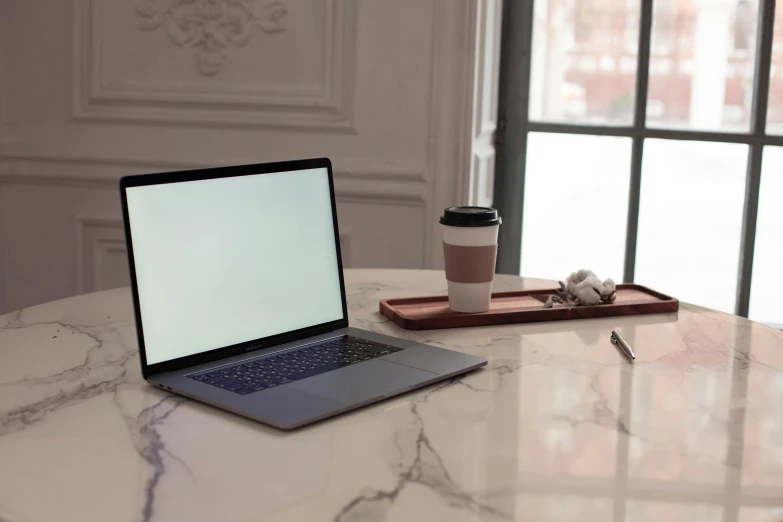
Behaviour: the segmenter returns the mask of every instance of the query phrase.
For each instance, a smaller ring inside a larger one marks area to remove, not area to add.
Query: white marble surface
[[[378,314],[378,299],[443,292],[446,283],[441,272],[349,270],[346,274],[352,325],[488,357],[488,368],[291,433],[281,432],[147,386],[140,376],[129,289],[120,289],[50,303],[0,317],[0,518],[3,522],[130,521],[447,521],[541,520],[585,521],[715,521],[778,522],[783,520],[783,333],[733,316],[685,305],[678,314],[421,332],[402,331]],[[636,364],[628,363],[608,340],[611,328],[618,326],[637,352]],[[551,283],[502,276],[495,289],[549,287]]]

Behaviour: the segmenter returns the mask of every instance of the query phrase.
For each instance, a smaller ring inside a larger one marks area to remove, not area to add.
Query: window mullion
[[[763,146],[757,142],[751,145],[745,187],[744,209],[740,247],[736,309],[737,316],[748,317],[752,275],[761,174]],[[760,29],[757,42],[756,65],[751,122],[752,133],[757,138],[765,138],[766,128],[773,35],[775,15],[775,0],[762,0],[758,21]]]
[[[628,282],[634,281],[638,232],[639,208],[641,192],[641,182],[644,138],[641,133],[645,128],[648,91],[650,51],[651,47],[653,4],[653,0],[642,0],[640,16],[638,57],[637,64],[637,76],[635,96],[635,108],[633,128],[638,132],[633,139],[629,193],[629,204],[627,218],[625,259],[623,281]]]
[[[494,192],[494,202],[505,222],[500,228],[496,273],[520,274],[521,252],[521,243],[529,114],[529,101],[533,31],[534,1],[520,2],[513,0],[504,0],[499,103],[498,112],[500,116],[496,137],[497,165]]]

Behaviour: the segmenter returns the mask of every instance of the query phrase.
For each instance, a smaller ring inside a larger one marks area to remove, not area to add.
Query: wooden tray
[[[505,324],[578,319],[676,312],[680,308],[678,300],[642,286],[633,284],[619,284],[617,288],[617,296],[614,303],[590,306],[576,306],[569,308],[557,305],[550,309],[542,308],[548,296],[556,293],[557,289],[529,290],[498,292],[493,292],[490,311],[472,314],[455,312],[449,309],[447,296],[436,296],[388,299],[380,301],[380,312],[400,327],[410,330],[438,329]]]

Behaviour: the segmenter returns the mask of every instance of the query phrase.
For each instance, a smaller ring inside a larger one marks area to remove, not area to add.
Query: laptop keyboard
[[[393,353],[403,349],[351,336],[343,336],[317,345],[309,345],[303,348],[230,366],[189,375],[188,377],[241,395],[245,395],[290,382],[302,379]]]

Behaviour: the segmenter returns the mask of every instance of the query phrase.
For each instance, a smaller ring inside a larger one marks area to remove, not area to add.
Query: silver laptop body
[[[486,359],[349,327],[331,165],[327,158],[124,177],[120,183],[142,374],[152,385],[282,429],[292,429],[484,366]]]

